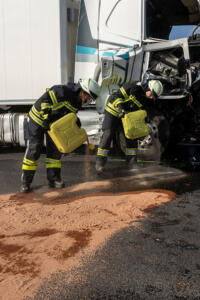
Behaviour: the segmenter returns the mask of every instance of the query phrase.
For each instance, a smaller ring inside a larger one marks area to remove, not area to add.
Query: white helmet
[[[162,83],[158,80],[151,80],[148,82],[148,86],[150,90],[154,95],[155,93],[155,96],[159,97],[163,92],[163,87]]]
[[[88,79],[87,79],[80,81],[81,88],[84,90],[82,91],[84,91],[91,96],[91,98],[95,100],[99,95],[100,93],[100,87],[98,83],[94,80],[90,78]]]

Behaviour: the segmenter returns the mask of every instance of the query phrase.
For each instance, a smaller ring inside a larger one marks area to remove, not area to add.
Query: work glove
[[[76,122],[79,127],[81,127],[81,122],[79,118],[77,116],[77,121]]]
[[[46,119],[49,118],[52,112],[51,108],[44,108],[43,110],[42,108],[41,115],[42,117]]]
[[[121,110],[119,113],[119,117],[122,118],[123,118],[126,113],[124,110]]]
[[[50,123],[48,119],[45,119],[43,122],[43,126],[45,131],[51,130],[50,129]]]

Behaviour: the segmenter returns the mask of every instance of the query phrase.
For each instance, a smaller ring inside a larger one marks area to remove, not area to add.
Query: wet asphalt
[[[200,183],[199,179],[200,171],[189,171],[166,164],[159,164],[155,162],[141,161],[142,169],[133,172],[127,170],[124,159],[117,157],[111,157],[106,168],[105,174],[100,176],[95,173],[95,153],[88,153],[84,154],[74,153],[62,158],[62,175],[67,187],[86,182],[110,180],[112,184],[104,191],[116,193],[120,192],[150,189],[165,189],[173,191],[177,194],[176,200],[149,211],[146,218],[131,222],[128,227],[121,230],[111,237],[103,247],[96,250],[93,256],[86,260],[83,256],[80,267],[68,272],[59,272],[44,281],[32,298],[28,297],[24,300],[70,300],[125,299],[160,299],[200,299],[200,224],[199,220],[200,210]],[[4,150],[0,152],[0,166],[1,194],[18,192],[20,183],[21,165],[24,151]],[[45,154],[42,154],[33,185],[35,190],[47,185],[45,170]],[[67,285],[66,281],[71,274],[75,278],[74,282]],[[102,192],[101,188],[91,191],[88,183],[88,190],[83,193]]]
[[[177,165],[167,162],[163,162],[159,163],[154,161],[144,160],[139,157],[139,165],[142,167],[138,170],[128,170],[125,161],[124,157],[115,156],[109,157],[109,159],[103,174],[97,174],[95,168],[95,152],[82,149],[81,150],[67,155],[63,155],[62,160],[62,177],[67,187],[86,182],[101,181],[109,180],[109,181],[117,183],[109,186],[108,190],[102,190],[109,192],[124,192],[129,190],[133,191],[153,188],[160,189],[169,189],[180,195],[184,193],[194,191],[200,188],[200,170],[185,170],[183,164]],[[0,149],[0,178],[1,182],[0,189],[0,194],[13,193],[19,192],[20,184],[22,162],[25,149],[21,148],[5,148]],[[44,150],[40,158],[37,171],[32,186],[33,190],[37,190],[44,186],[49,186],[46,178],[45,159],[46,156]],[[145,181],[145,184],[140,184],[141,181]],[[102,192],[97,188],[96,192]],[[124,182],[120,185],[120,180]],[[91,191],[88,188],[88,193]]]

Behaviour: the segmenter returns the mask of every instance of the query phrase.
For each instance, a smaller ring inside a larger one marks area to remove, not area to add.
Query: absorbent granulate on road
[[[200,275],[199,254],[200,241],[198,239],[199,233],[198,211],[200,207],[198,192],[194,195],[186,194],[179,197],[169,190],[147,190],[123,193],[103,193],[78,195],[82,188],[89,189],[94,191],[96,182],[92,182],[59,191],[41,189],[26,195],[19,194],[5,195],[0,195],[0,296],[3,300],[40,299],[141,299],[170,299],[174,295],[178,297],[197,297],[200,293],[199,280]],[[69,197],[76,189],[77,196]]]

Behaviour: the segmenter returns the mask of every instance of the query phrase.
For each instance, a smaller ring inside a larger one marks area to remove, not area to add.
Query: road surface
[[[33,183],[33,192],[29,195],[23,195],[18,192],[20,184],[21,165],[23,157],[23,152],[8,153],[5,151],[0,154],[0,177],[1,183],[0,206],[0,299],[5,300],[19,299],[36,300],[125,299],[200,299],[200,226],[199,221],[200,199],[200,191],[199,172],[188,173],[182,170],[150,162],[143,163],[140,170],[127,171],[124,160],[117,158],[110,158],[104,174],[100,176],[95,173],[95,156],[90,154],[73,154],[63,157],[62,172],[66,187],[60,194],[48,189],[45,171],[45,154],[41,156],[39,167]],[[60,263],[56,250],[64,251],[58,246],[67,247],[63,240],[70,244],[70,238],[76,241],[65,253],[65,259]],[[40,270],[38,264],[40,260],[49,259],[46,265],[42,265],[44,270]],[[15,296],[6,290],[12,285]],[[47,273],[41,272],[47,269]]]

